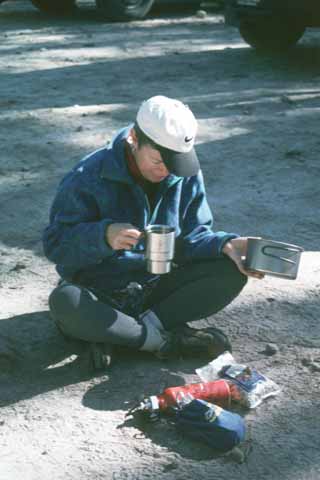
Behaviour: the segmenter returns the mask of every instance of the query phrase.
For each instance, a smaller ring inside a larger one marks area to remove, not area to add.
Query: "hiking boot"
[[[199,357],[206,357],[212,359],[214,359],[225,351],[231,352],[232,348],[229,340],[222,330],[214,327],[210,327],[202,329],[195,329],[188,326],[183,327],[169,333],[168,339],[157,354],[158,358],[163,359],[175,357],[188,357],[192,356]]]
[[[111,366],[112,356],[112,345],[105,343],[89,343],[89,350],[90,362],[94,370],[104,370]]]

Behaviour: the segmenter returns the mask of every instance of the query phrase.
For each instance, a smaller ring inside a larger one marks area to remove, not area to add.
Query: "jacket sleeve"
[[[52,206],[50,214],[50,224],[45,230],[43,236],[43,246],[46,257],[54,263],[66,266],[75,266],[82,268],[92,264],[100,263],[105,258],[114,254],[114,250],[105,242],[105,233],[107,226],[114,221],[110,218],[100,219],[98,206],[94,196],[90,193],[90,189],[73,178],[61,185]]]
[[[189,199],[186,204],[182,213],[181,235],[177,238],[176,259],[178,262],[196,259],[203,259],[222,256],[222,249],[225,243],[230,239],[238,237],[239,235],[222,231],[213,231],[213,216],[207,201],[204,183],[201,171],[196,178],[187,187],[183,195]]]

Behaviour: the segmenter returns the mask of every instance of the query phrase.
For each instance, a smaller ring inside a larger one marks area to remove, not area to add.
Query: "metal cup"
[[[147,271],[154,274],[165,274],[170,272],[173,258],[174,257],[175,235],[175,228],[165,225],[150,225],[145,229],[146,245],[145,257],[147,261]]]

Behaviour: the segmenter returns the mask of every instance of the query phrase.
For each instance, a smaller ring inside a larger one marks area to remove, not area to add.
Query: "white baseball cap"
[[[197,131],[197,122],[189,107],[178,100],[159,95],[150,98],[142,103],[138,111],[136,119],[137,124],[144,134],[159,146],[162,147],[161,152],[162,159],[170,173],[180,176],[186,177],[195,175],[200,169],[199,161],[196,153],[194,149],[194,144]]]

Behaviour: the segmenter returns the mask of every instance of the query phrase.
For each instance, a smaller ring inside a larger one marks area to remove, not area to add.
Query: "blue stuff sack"
[[[195,440],[198,440],[217,450],[224,451],[230,450],[237,445],[244,439],[246,430],[243,418],[239,415],[225,410],[220,407],[205,401],[198,399],[194,399],[189,403],[176,412],[175,422],[179,431]]]

